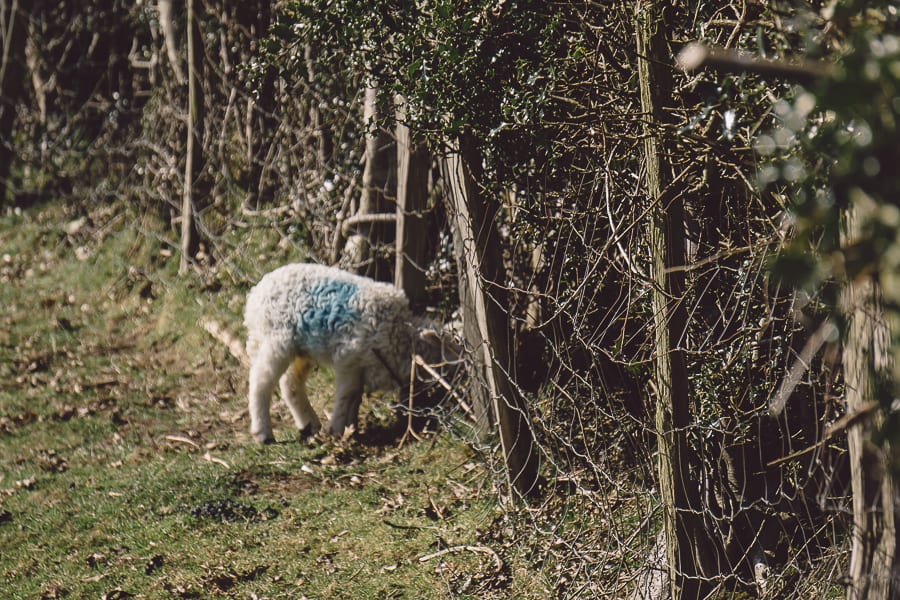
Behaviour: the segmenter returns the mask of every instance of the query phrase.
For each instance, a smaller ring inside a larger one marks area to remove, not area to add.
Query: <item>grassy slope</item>
[[[285,412],[279,409],[278,445],[257,448],[246,433],[245,375],[223,347],[196,326],[201,317],[210,314],[238,333],[242,289],[210,292],[195,278],[179,282],[150,236],[135,234],[138,217],[128,211],[97,213],[81,226],[62,208],[52,206],[0,219],[0,598],[172,597],[351,598],[544,597],[547,593],[519,567],[496,572],[491,555],[465,549],[418,560],[448,546],[474,544],[498,513],[483,470],[464,445],[443,434],[400,448],[397,440],[366,432],[356,441],[303,444],[292,441]],[[317,373],[312,383],[314,404],[322,408],[331,389],[327,373]]]

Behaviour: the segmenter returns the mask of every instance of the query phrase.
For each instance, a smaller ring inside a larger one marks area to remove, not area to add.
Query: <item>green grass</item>
[[[390,411],[368,411],[359,439],[296,442],[285,409],[276,409],[277,444],[259,448],[246,433],[245,373],[223,347],[196,325],[203,316],[213,316],[237,334],[245,282],[234,283],[236,263],[220,270],[220,286],[194,276],[179,280],[174,274],[176,257],[167,257],[145,218],[126,209],[98,211],[80,229],[64,207],[50,206],[0,218],[0,597],[5,598],[232,598],[353,598],[546,597],[537,576],[512,563],[498,574],[490,555],[462,550],[427,556],[455,545],[479,545],[500,515],[485,471],[464,443],[441,433],[401,447],[381,418]],[[322,411],[331,392],[330,373],[317,371],[311,383],[314,404]]]

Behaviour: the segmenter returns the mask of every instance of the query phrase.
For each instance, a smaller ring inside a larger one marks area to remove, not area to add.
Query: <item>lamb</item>
[[[443,349],[459,356],[425,320],[412,314],[405,293],[393,286],[322,265],[297,263],[281,267],[265,275],[247,296],[244,320],[248,332],[247,350],[250,360],[249,385],[249,409],[252,435],[259,443],[272,443],[274,438],[269,411],[271,396],[277,381],[302,438],[313,435],[321,428],[321,422],[309,403],[305,381],[313,365],[322,364],[333,366],[336,389],[334,406],[328,425],[330,434],[341,435],[348,426],[356,426],[363,390],[391,390],[408,384],[412,355],[418,353],[429,362],[439,362]]]

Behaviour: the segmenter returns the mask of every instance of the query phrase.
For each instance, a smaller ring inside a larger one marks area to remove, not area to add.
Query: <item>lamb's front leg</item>
[[[280,387],[282,395],[290,410],[302,438],[314,435],[321,429],[321,422],[309,402],[306,387],[306,382],[310,368],[310,362],[304,358],[296,358],[280,380]]]
[[[329,432],[333,435],[342,435],[348,425],[356,426],[359,407],[361,402],[363,389],[361,370],[357,367],[339,366],[335,364],[334,371],[336,390],[335,402],[329,425]]]

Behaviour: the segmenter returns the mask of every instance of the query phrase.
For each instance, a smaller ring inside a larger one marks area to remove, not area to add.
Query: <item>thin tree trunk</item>
[[[205,116],[202,84],[204,73],[202,40],[195,12],[195,0],[187,0],[187,62],[189,67],[188,80],[188,98],[187,141],[181,222],[181,256],[179,273],[184,274],[188,268],[199,247],[199,234],[196,222],[198,201],[196,185],[203,165],[202,148],[202,130]]]
[[[471,383],[468,387],[476,425],[476,435],[481,440],[486,440],[494,428],[495,422],[490,394],[485,375],[487,362],[485,355],[486,350],[476,313],[475,291],[468,275],[464,268],[468,261],[467,250],[460,228],[455,220],[450,223],[453,237],[455,259],[459,269],[458,280],[459,307],[462,323],[462,334],[468,355],[466,365],[468,378]],[[442,177],[447,184],[448,206],[449,211],[455,204],[466,202],[464,189],[454,189],[451,172],[456,166],[448,157],[442,160]],[[452,200],[452,195],[463,195],[457,200]]]
[[[461,245],[457,249],[461,286],[468,294],[473,306],[464,306],[463,322],[475,320],[478,337],[467,338],[467,343],[476,349],[483,348],[484,376],[499,431],[506,468],[510,497],[521,499],[532,497],[539,492],[539,457],[530,426],[525,402],[511,378],[513,363],[511,353],[512,342],[506,305],[499,240],[495,225],[497,206],[479,192],[473,172],[481,164],[475,152],[462,141],[459,148],[444,159],[444,173],[447,180],[455,239]],[[471,324],[466,332],[475,332]]]
[[[406,100],[398,95],[395,99],[397,151],[397,199],[395,285],[406,293],[414,312],[422,312],[427,304],[425,268],[427,245],[426,217],[429,169],[431,162],[426,148],[415,141],[406,122]]]
[[[182,68],[180,56],[178,51],[179,45],[176,30],[173,12],[173,0],[158,0],[157,4],[160,23],[160,28],[163,34],[164,41],[168,58],[177,82],[182,85],[187,81]]]
[[[318,94],[312,93],[313,102],[309,108],[309,120],[316,139],[317,167],[323,171],[330,168],[332,163],[333,146],[332,133],[329,127],[325,124],[319,107],[317,103]],[[311,88],[314,89],[316,74],[316,52],[314,46],[308,45],[303,49],[307,72],[307,81]]]
[[[24,90],[24,66],[26,35],[26,21],[23,9],[18,0],[0,0],[0,105],[0,208],[11,194],[9,180],[11,165],[14,155],[12,144],[16,105]]]
[[[267,149],[271,144],[275,126],[273,117],[276,108],[275,95],[276,69],[270,65],[265,70],[261,84],[255,97],[251,96],[248,108],[248,139],[250,150],[249,156],[250,168],[247,187],[249,192],[248,205],[255,208],[268,203],[273,199],[274,191],[268,176],[271,167],[266,161]],[[250,21],[247,25],[254,40],[262,40],[268,35],[271,19],[271,6],[269,0],[263,0],[256,11],[250,12]],[[250,51],[258,53],[258,41]]]
[[[382,214],[386,212],[384,195],[389,183],[390,158],[387,153],[392,143],[382,128],[376,126],[379,117],[378,106],[378,89],[374,87],[366,88],[363,111],[363,119],[370,132],[366,137],[364,165],[361,183],[362,188],[358,208],[355,214],[358,218],[357,232],[348,238],[344,250],[343,262],[345,266],[360,274],[384,281],[386,275],[373,248],[386,240],[383,234],[386,228],[377,221],[371,221],[365,218],[369,215]]]
[[[665,161],[665,145],[659,137],[660,126],[665,120],[662,106],[671,96],[671,76],[666,67],[664,4],[655,0],[638,0],[636,4],[636,30],[638,78],[642,108],[645,117],[644,144],[648,199],[655,205],[650,224],[649,239],[652,261],[655,362],[654,381],[658,397],[655,420],[658,443],[658,470],[671,598],[701,598],[704,590],[703,578],[715,574],[715,548],[705,531],[702,517],[704,510],[696,481],[691,481],[691,466],[696,463],[688,444],[687,435],[690,419],[689,381],[685,364],[684,349],[687,316],[682,300],[685,291],[684,270],[672,267],[683,267],[686,261],[683,202],[677,191],[670,189],[671,179],[670,170]]]
[[[897,557],[896,547],[895,502],[897,492],[890,465],[890,448],[886,442],[882,448],[871,442],[872,434],[880,423],[862,422],[848,431],[848,445],[850,457],[853,519],[847,600],[887,600],[897,596],[900,586],[894,579]],[[889,330],[880,306],[878,286],[869,278],[847,283],[844,292],[844,310],[849,318],[849,329],[843,352],[843,358],[847,414],[855,414],[864,405],[879,397],[877,380],[888,372]],[[851,210],[846,219],[847,233],[844,243],[849,245],[856,237],[856,219]]]

